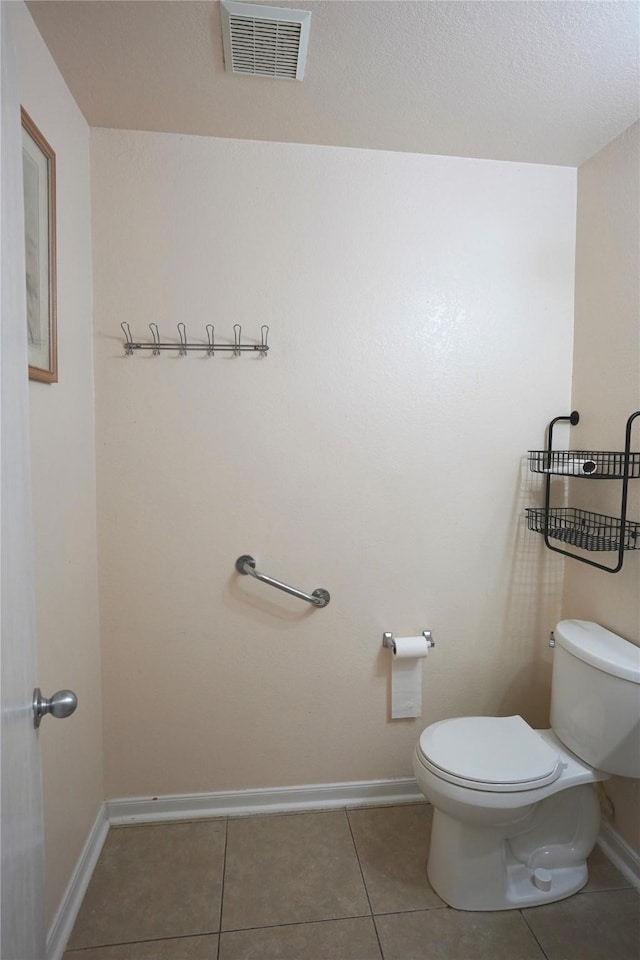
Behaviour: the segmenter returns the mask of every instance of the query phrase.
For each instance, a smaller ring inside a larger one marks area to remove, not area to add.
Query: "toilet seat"
[[[495,792],[516,792],[536,789],[554,782],[562,774],[563,766],[560,756],[519,716],[507,717],[463,717],[444,720],[428,726],[421,735],[417,751],[420,762],[435,775],[447,781],[470,789]]]

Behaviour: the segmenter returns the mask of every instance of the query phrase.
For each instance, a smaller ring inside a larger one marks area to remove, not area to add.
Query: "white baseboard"
[[[108,833],[109,827],[105,804],[102,803],[66,889],[59,907],[47,935],[46,950],[46,960],[61,960],[94,869]]]
[[[640,890],[640,856],[620,835],[610,824],[602,822],[597,844],[609,859],[633,886]]]
[[[377,806],[424,801],[424,797],[413,778],[406,779],[310,785],[281,788],[266,788],[146,798],[125,798],[106,801],[107,817],[111,825],[164,822],[176,820],[208,819],[220,817],[330,809],[347,806]]]

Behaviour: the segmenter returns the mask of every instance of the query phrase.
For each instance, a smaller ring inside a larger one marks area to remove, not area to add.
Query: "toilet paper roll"
[[[589,475],[596,472],[597,464],[591,459],[580,459],[576,458],[569,466],[571,468],[571,472],[575,475]]]
[[[422,716],[422,660],[428,655],[429,647],[427,640],[424,636],[416,637],[394,638],[394,647],[392,663],[391,688],[391,718],[395,719]]]
[[[596,462],[591,459],[569,458],[550,468],[543,471],[558,475],[568,475],[573,476],[590,475],[598,470]]]
[[[395,659],[420,658],[426,657],[429,650],[429,646],[426,638],[422,635],[413,637],[394,638],[394,644],[393,655]]]

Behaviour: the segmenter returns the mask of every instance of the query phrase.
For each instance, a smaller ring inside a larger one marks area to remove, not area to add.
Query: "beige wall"
[[[10,4],[14,23],[22,104],[56,152],[57,180],[57,295],[59,383],[53,385],[31,382],[29,396],[31,425],[39,679],[39,684],[46,696],[66,686],[78,693],[79,705],[76,714],[63,722],[46,719],[40,730],[44,791],[47,922],[52,920],[103,799],[100,669],[95,504],[95,462],[89,154],[89,130],[22,3]]]
[[[567,168],[107,130],[92,130],[92,168],[96,349],[98,485],[107,796],[148,795],[409,776],[414,740],[426,722],[461,713],[521,712],[533,723],[548,722],[549,632],[559,614],[561,563],[541,554],[540,538],[523,530],[523,502],[538,495],[520,462],[528,446],[540,445],[545,422],[570,403],[575,225],[575,171]],[[120,321],[128,321],[136,338],[149,339],[148,322],[158,322],[163,339],[176,340],[176,322],[185,321],[190,339],[204,339],[207,321],[227,341],[237,321],[247,339],[258,337],[262,323],[270,325],[270,357],[123,355]],[[424,715],[416,721],[388,721],[388,652],[381,649],[382,633],[414,634],[431,627],[438,643],[424,667]],[[321,586],[332,592],[331,605],[319,611],[234,572],[236,557],[252,552],[263,571],[308,590]]]
[[[578,195],[576,260],[576,310],[572,404],[581,413],[581,423],[574,430],[572,444],[593,449],[623,450],[626,420],[631,412],[640,409],[640,276],[640,206],[639,202],[640,124],[636,123],[581,167],[578,172]],[[573,561],[567,561],[564,603],[564,616],[595,620],[640,645],[640,555],[629,553],[619,574],[610,575]],[[605,786],[617,809],[613,825],[636,850],[640,850],[640,782],[618,778]],[[590,498],[584,503],[601,512],[618,515],[620,506],[620,484],[581,484],[574,495]],[[628,517],[640,520],[640,482],[630,484]],[[640,420],[634,421],[632,450],[640,449]],[[599,558],[611,564],[610,557]]]

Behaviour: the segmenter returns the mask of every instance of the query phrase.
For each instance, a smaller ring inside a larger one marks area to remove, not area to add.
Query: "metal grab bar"
[[[240,574],[249,575],[278,589],[310,603],[317,607],[324,607],[328,605],[330,601],[330,594],[324,588],[318,588],[310,595],[301,591],[282,582],[259,572],[255,569],[256,563],[253,557],[249,555],[242,555],[236,560],[235,567]]]

